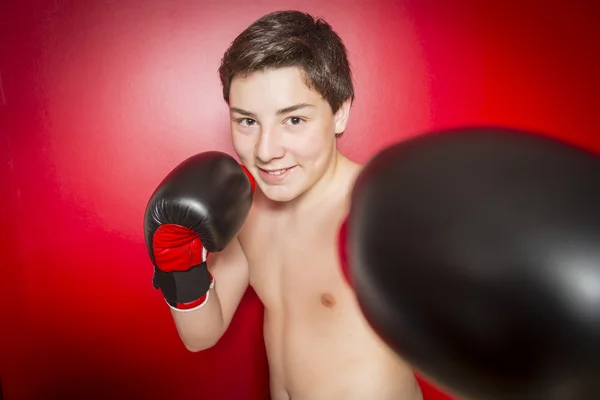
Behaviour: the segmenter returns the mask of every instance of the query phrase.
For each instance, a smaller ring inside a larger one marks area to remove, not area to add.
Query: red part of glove
[[[181,271],[185,271],[205,261],[203,254],[203,245],[197,233],[190,229],[179,225],[171,224],[164,224],[159,227],[154,234],[153,239],[153,250],[156,266],[164,272]]]
[[[240,164],[240,165],[245,172],[247,176],[250,181],[252,193],[256,192],[255,191],[255,180],[248,170],[244,165]]]
[[[352,281],[350,267],[348,260],[347,248],[348,248],[347,238],[348,232],[348,217],[346,217],[343,222],[340,228],[338,238],[338,252],[340,260],[341,269],[346,280],[350,286],[353,286]]]

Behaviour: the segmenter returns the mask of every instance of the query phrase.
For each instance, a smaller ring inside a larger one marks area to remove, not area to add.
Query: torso
[[[249,263],[251,285],[265,306],[264,335],[271,377],[272,400],[295,400],[362,399],[369,398],[414,400],[422,397],[411,369],[385,347],[372,332],[360,312],[352,291],[343,278],[337,255],[337,236],[342,220],[348,213],[348,193],[341,193],[338,198],[319,205],[301,215],[286,215],[268,210],[257,200],[239,238]]]

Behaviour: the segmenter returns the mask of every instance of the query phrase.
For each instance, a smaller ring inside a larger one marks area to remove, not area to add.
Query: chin
[[[273,186],[265,184],[261,182],[259,185],[262,192],[266,198],[272,201],[281,203],[293,201],[302,194],[302,192],[285,186]]]
[[[268,190],[263,190],[263,195],[264,193],[265,197],[272,201],[277,202],[283,203],[292,201],[298,197],[298,194],[296,194],[279,190],[272,190],[266,189]]]

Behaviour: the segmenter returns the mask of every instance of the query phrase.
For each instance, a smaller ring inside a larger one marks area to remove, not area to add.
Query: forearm
[[[186,348],[190,351],[201,351],[210,348],[216,344],[224,332],[224,328],[223,317],[217,288],[212,288],[208,294],[208,299],[202,307],[194,310],[185,312],[171,309],[171,313],[179,335]]]
[[[228,327],[243,296],[249,286],[249,275],[247,261],[237,239],[235,239],[223,252],[212,254],[208,260],[208,270],[214,278],[214,287],[208,291],[208,298],[203,306],[193,311],[183,312],[172,309],[172,314],[179,334],[186,347],[191,351],[200,351],[211,347],[216,344]]]

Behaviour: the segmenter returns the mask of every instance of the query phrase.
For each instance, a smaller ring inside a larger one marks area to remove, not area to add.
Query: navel
[[[336,302],[334,296],[329,293],[325,293],[321,295],[321,302],[324,306],[328,308],[332,308],[335,304]]]

